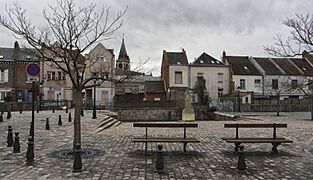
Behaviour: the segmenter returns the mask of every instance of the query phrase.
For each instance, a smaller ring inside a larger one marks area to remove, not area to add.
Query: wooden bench
[[[258,124],[241,123],[239,123],[234,124],[224,124],[224,128],[236,128],[236,137],[234,138],[221,138],[224,140],[229,143],[234,143],[235,145],[235,152],[238,152],[239,145],[242,143],[271,143],[272,145],[272,152],[276,153],[278,152],[277,147],[279,145],[283,143],[293,143],[293,141],[280,137],[278,138],[276,135],[276,128],[287,128],[287,124],[281,123]],[[265,138],[267,137],[239,137],[239,128],[273,128],[273,137]]]
[[[135,123],[134,122],[133,127],[144,127],[146,131],[145,137],[134,137],[132,142],[136,142],[145,143],[145,153],[147,153],[147,143],[149,142],[153,142],[160,143],[158,142],[172,143],[176,143],[176,142],[185,144],[184,145],[184,152],[186,152],[186,149],[187,143],[197,143],[201,142],[196,138],[192,137],[186,137],[186,129],[189,128],[197,128],[199,124],[195,123],[178,123],[160,122],[144,122],[140,123]],[[148,136],[148,128],[183,128],[183,137],[154,137]]]

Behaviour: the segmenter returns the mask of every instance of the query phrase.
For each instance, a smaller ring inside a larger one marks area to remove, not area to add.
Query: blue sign
[[[38,64],[34,63],[30,63],[29,65],[28,63],[26,70],[29,75],[33,76],[37,76],[39,74],[40,70],[40,66]]]

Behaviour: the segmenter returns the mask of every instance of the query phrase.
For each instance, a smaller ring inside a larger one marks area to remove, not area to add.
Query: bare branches
[[[280,34],[275,34],[277,35],[273,38],[274,40],[274,44],[272,45],[268,45],[263,47],[265,51],[269,54],[274,56],[285,57],[293,57],[299,55],[301,55],[304,50],[308,51],[309,52],[313,52],[313,15],[308,14],[304,15],[300,14],[296,14],[296,18],[288,18],[281,23],[290,29],[290,33],[288,37],[286,38],[282,38],[284,37]]]

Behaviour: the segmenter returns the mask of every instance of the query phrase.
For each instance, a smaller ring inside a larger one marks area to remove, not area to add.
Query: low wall
[[[180,120],[181,118],[181,112],[175,110],[163,109],[125,109],[121,110],[118,110],[117,113],[118,114],[117,119],[121,121],[165,121]]]

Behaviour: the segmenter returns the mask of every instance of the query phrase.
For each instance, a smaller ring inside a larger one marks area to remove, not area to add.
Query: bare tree
[[[110,39],[115,32],[122,26],[122,18],[126,10],[119,12],[115,15],[111,15],[109,9],[103,8],[98,12],[96,9],[96,4],[91,4],[84,7],[77,7],[73,0],[58,0],[56,6],[49,6],[48,10],[43,10],[43,16],[47,26],[37,28],[26,15],[26,10],[22,9],[20,5],[16,4],[11,8],[6,7],[7,16],[0,15],[0,24],[5,27],[16,35],[26,40],[31,47],[36,50],[42,61],[51,62],[51,65],[61,70],[68,75],[73,85],[75,96],[74,138],[73,145],[81,144],[81,129],[80,114],[82,106],[82,90],[94,86],[91,82],[98,79],[96,86],[98,86],[105,81],[114,81],[113,77],[108,77],[108,72],[103,69],[103,71],[97,71],[96,75],[87,76],[88,71],[90,71],[94,64],[91,60],[82,56],[82,53],[98,42]]]
[[[302,52],[305,50],[309,52],[313,52],[313,15],[309,14],[304,15],[302,14],[296,14],[296,18],[288,18],[281,23],[290,29],[290,33],[285,39],[282,34],[278,34],[273,38],[275,42],[271,45],[264,46],[264,49],[268,54],[281,57],[293,57],[298,55],[302,55]]]
[[[284,76],[276,79],[272,78],[269,78],[265,79],[264,86],[264,88],[267,94],[271,94],[276,96],[276,106],[277,104],[276,115],[279,116],[280,114],[280,99],[281,95],[292,92],[293,88],[294,89],[298,87],[292,87],[291,82],[292,81],[290,77]]]
[[[264,49],[268,54],[281,57],[293,57],[307,53],[313,53],[313,15],[308,13],[309,14],[298,14],[293,18],[287,18],[281,23],[290,29],[290,32],[288,36],[284,38],[282,34],[277,34],[274,38],[274,44],[270,45],[264,46]],[[308,86],[312,86],[313,80],[305,81],[299,84],[299,88],[307,95],[308,95],[311,102],[311,120],[313,120],[313,88],[305,88]]]

